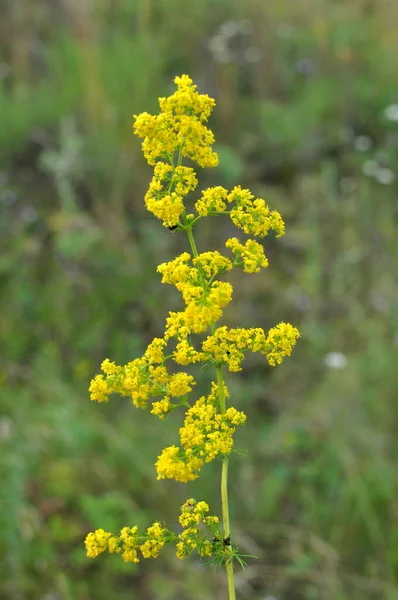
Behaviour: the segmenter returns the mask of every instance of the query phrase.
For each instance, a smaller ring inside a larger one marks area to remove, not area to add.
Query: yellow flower
[[[194,377],[193,376],[183,372],[181,372],[176,374],[171,377],[168,386],[168,390],[172,397],[181,397],[192,391],[191,385],[195,385]]]
[[[233,446],[233,437],[236,427],[244,423],[246,419],[245,414],[231,407],[223,414],[219,412],[214,394],[217,387],[213,385],[212,393],[207,397],[200,397],[186,413],[184,424],[179,431],[182,450],[175,446],[165,449],[160,456],[156,466],[159,479],[167,478],[182,481],[189,481],[198,477],[200,470],[205,462],[210,462],[219,454],[225,455],[229,454]]]
[[[192,261],[195,266],[202,271],[207,279],[213,278],[216,276],[231,270],[232,268],[232,264],[230,260],[226,257],[221,254],[217,251],[207,252],[202,253]]]
[[[103,402],[108,401],[108,397],[109,393],[108,386],[106,381],[102,375],[96,375],[92,380],[89,387],[90,397],[91,401]]]
[[[165,543],[165,538],[164,536],[167,531],[166,529],[162,528],[159,522],[155,522],[152,526],[147,529],[147,539],[144,544],[140,545],[140,549],[142,553],[144,558],[157,558],[161,549],[162,549]]]
[[[142,146],[144,155],[150,165],[155,165],[159,159],[173,156],[176,151],[180,151],[182,156],[190,159],[203,167],[215,167],[218,163],[218,157],[211,147],[214,142],[214,135],[204,124],[207,120],[215,103],[214,100],[205,95],[198,94],[196,87],[188,76],[184,75],[175,79],[178,89],[171,97],[159,99],[161,114],[154,116],[144,113],[135,117],[134,129],[137,136],[144,138]]]
[[[191,498],[184,503],[181,508],[181,514],[179,518],[180,524],[185,528],[195,526],[199,524],[203,519],[205,513],[209,512],[209,507],[207,503],[202,501],[197,503],[195,499]]]
[[[203,353],[196,351],[194,347],[190,345],[187,339],[183,339],[179,341],[173,354],[173,359],[177,364],[185,366],[201,361],[204,357]]]
[[[180,523],[184,529],[178,537],[179,541],[177,544],[177,557],[181,559],[186,558],[196,547],[200,556],[212,556],[214,549],[213,543],[201,534],[198,526],[203,523],[208,527],[213,534],[216,530],[218,533],[218,525],[219,519],[215,516],[205,516],[209,511],[209,507],[207,503],[202,501],[198,502],[191,498],[185,502],[181,508],[181,513],[179,519]]]
[[[149,364],[157,363],[162,364],[165,359],[164,355],[163,350],[167,344],[163,338],[154,338],[152,342],[148,346],[144,356],[148,361]]]
[[[163,353],[163,348],[165,345],[165,340],[156,338],[148,347],[146,352],[142,358],[133,360],[122,367],[117,367],[107,359],[102,364],[106,377],[102,375],[97,375],[92,381],[90,386],[91,400],[102,401],[106,401],[110,393],[118,393],[124,396],[130,396],[135,406],[142,408],[146,408],[149,398],[153,396],[164,396],[170,378],[165,366],[156,366],[156,363],[163,362],[164,358]]]
[[[198,182],[195,171],[192,168],[184,166],[177,166],[174,170],[171,178],[171,182],[175,189],[176,193],[182,196],[187,195],[191,191],[195,190],[197,186]]]
[[[215,187],[209,188],[203,191],[201,197],[195,204],[195,208],[198,214],[203,217],[208,215],[211,212],[216,212],[214,213],[225,211],[227,207],[226,200],[227,202],[228,191],[220,185]]]
[[[179,448],[174,445],[170,447],[164,448],[156,463],[156,468],[158,476],[157,479],[159,480],[167,478],[176,480],[185,483],[193,480],[198,477],[198,472],[203,464],[203,460],[188,453],[182,454]]]
[[[147,209],[163,222],[164,227],[175,227],[179,222],[180,217],[184,210],[183,198],[174,192],[163,196],[158,199],[151,195],[151,188],[145,196],[145,201]]]
[[[222,383],[224,396],[214,381],[208,396],[201,396],[191,405],[186,397],[195,385],[194,377],[186,372],[169,373],[165,363],[172,358],[176,364],[185,366],[200,362],[217,367],[217,381],[220,375],[220,365],[226,365],[230,371],[240,371],[246,351],[263,353],[271,366],[281,363],[284,357],[289,355],[300,333],[291,324],[281,323],[266,333],[260,328],[231,328],[215,325],[232,299],[233,286],[219,278],[237,265],[247,273],[254,273],[269,265],[262,245],[251,238],[242,244],[237,238],[230,238],[225,245],[232,252],[233,260],[216,251],[207,251],[198,255],[192,236],[193,228],[202,217],[227,214],[236,226],[252,236],[264,237],[272,229],[278,238],[284,234],[284,223],[278,211],[271,211],[263,199],[255,197],[250,191],[237,186],[230,192],[220,185],[205,189],[195,203],[195,210],[184,205],[185,197],[198,186],[195,170],[182,164],[185,157],[203,167],[214,167],[218,162],[218,155],[213,151],[214,135],[206,125],[215,104],[214,100],[197,92],[197,87],[187,75],[175,78],[176,90],[169,98],[159,98],[160,113],[156,115],[145,113],[134,117],[134,133],[143,139],[142,148],[148,163],[154,167],[152,179],[145,197],[146,208],[171,229],[187,231],[193,256],[187,252],[157,266],[163,283],[174,285],[181,294],[185,310],[168,313],[164,336],[153,339],[142,356],[120,366],[106,358],[101,365],[102,372],[94,377],[90,385],[90,398],[103,403],[114,392],[130,398],[136,407],[145,408],[151,399],[151,413],[163,420],[171,410],[187,406],[182,426],[179,430],[179,446],[173,445],[163,449],[156,460],[157,480],[172,479],[185,483],[195,480],[199,475],[201,468],[219,455],[227,456],[232,452],[236,428],[246,422],[245,413],[225,404],[229,397],[228,388]],[[209,504],[191,498],[183,504],[179,520],[184,530],[176,537],[157,521],[148,528],[145,535],[139,535],[137,526],[123,528],[117,537],[100,529],[88,534],[85,542],[88,556],[95,557],[104,552],[120,553],[125,562],[139,563],[138,552],[145,558],[156,558],[166,542],[177,541],[177,556],[182,559],[195,550],[202,557],[215,555],[215,563],[227,562],[236,556],[235,551],[223,537],[217,516],[209,515]],[[210,327],[212,334],[201,340],[201,350],[196,350],[190,335],[206,333]],[[176,338],[175,348],[165,356],[165,349],[172,338]],[[213,537],[210,541],[203,532],[207,529]]]
[[[85,544],[87,552],[87,556],[91,558],[95,558],[100,554],[107,550],[109,542],[113,534],[105,532],[103,529],[99,529],[94,532],[88,534],[85,540]]]
[[[262,237],[266,236],[270,229],[274,230],[279,238],[285,233],[285,226],[280,214],[276,211],[271,212],[263,199],[258,199],[252,200],[254,197],[249,190],[242,190],[240,186],[236,186],[228,196],[228,202],[235,205],[230,214],[231,219],[233,223],[247,234],[251,234],[255,236]]]
[[[219,364],[224,363],[228,365],[229,370],[235,372],[241,370],[241,363],[244,358],[244,351],[249,350],[253,352],[259,352],[265,355],[270,365],[280,364],[285,356],[289,356],[300,334],[297,329],[289,324],[281,323],[279,325],[271,329],[266,337],[264,330],[257,328],[246,329],[242,328],[229,329],[225,326],[218,328],[213,335],[207,337],[202,344],[202,349],[205,354]]]
[[[169,262],[160,264],[157,268],[157,271],[162,274],[162,283],[171,284],[177,286],[181,284],[194,281],[198,279],[197,269],[191,268],[188,264],[191,258],[188,252],[185,252],[178,256],[173,260]]]
[[[185,166],[179,166],[175,168],[170,164],[160,161],[156,163],[154,170],[154,175],[145,196],[145,202],[147,209],[157,217],[163,221],[163,225],[167,227],[172,227],[177,225],[181,215],[184,210],[183,197],[193,190],[197,185],[197,180],[196,175],[193,169]]]
[[[87,535],[86,541],[87,555],[94,558],[107,549],[110,553],[120,553],[125,562],[139,563],[137,551],[138,547],[140,549],[144,558],[157,557],[160,551],[166,542],[174,540],[174,535],[166,529],[161,526],[159,522],[156,522],[147,529],[146,536],[139,536],[137,526],[131,527],[124,527],[120,532],[119,538],[101,529]],[[141,543],[143,537],[145,541]]]
[[[218,526],[219,522],[219,517],[217,516],[206,516],[205,518],[204,516],[203,522],[206,526],[211,527]]]
[[[121,372],[120,371],[120,367],[116,366],[114,362],[112,362],[108,359],[106,359],[102,362],[101,366],[101,370],[107,375],[116,375]]]
[[[214,546],[211,541],[207,540],[206,539],[198,550],[199,556],[203,557],[208,556],[212,556],[212,555],[214,551]]]
[[[183,340],[187,338],[193,331],[188,326],[186,322],[184,312],[173,312],[169,311],[169,316],[166,320],[165,340],[167,341],[171,338],[175,337],[179,340]]]
[[[171,408],[170,398],[166,397],[160,401],[154,402],[152,406],[151,414],[157,416],[162,420],[164,419],[166,415],[170,412]]]
[[[264,249],[260,244],[253,240],[247,240],[245,245],[241,244],[237,238],[232,238],[226,241],[226,247],[232,251],[235,256],[236,265],[243,265],[243,270],[247,273],[252,273],[259,272],[261,267],[265,269],[268,265],[268,261],[264,254]]]
[[[175,77],[174,81],[178,87],[178,91],[168,98],[159,98],[160,106],[163,112],[168,113],[180,114],[192,113],[198,116],[201,121],[207,121],[216,102],[207,95],[199,95],[196,91],[197,87],[188,75],[183,75],[180,77]]]
[[[266,355],[268,362],[271,366],[275,366],[276,364],[280,364],[285,356],[290,356],[293,348],[297,340],[300,336],[298,329],[287,323],[282,322],[275,327],[269,330],[262,353]]]
[[[120,531],[120,541],[122,544],[122,557],[125,562],[129,562],[138,563],[139,561],[137,554],[137,549],[139,545],[139,541],[138,530],[137,526],[131,527],[133,528],[125,527]]]

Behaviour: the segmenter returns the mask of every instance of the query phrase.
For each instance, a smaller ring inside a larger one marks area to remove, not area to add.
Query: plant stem
[[[221,489],[222,512],[223,522],[223,532],[224,540],[230,537],[229,509],[228,494],[228,456],[223,456],[222,466]],[[224,414],[226,411],[226,403],[221,364],[216,367],[217,375],[217,381],[221,413]],[[236,600],[233,567],[233,563],[231,559],[226,565],[227,578],[228,582],[229,600]]]
[[[186,230],[188,238],[191,248],[193,255],[196,258],[198,256],[198,252],[193,235],[192,231],[192,227],[187,227]]]
[[[224,540],[230,537],[229,509],[228,496],[228,456],[223,456],[221,482],[221,497]],[[226,402],[223,377],[222,372],[222,366],[218,365],[216,368],[219,399],[221,415],[226,413]],[[236,600],[233,567],[233,563],[231,559],[226,565],[226,569],[228,585],[229,600]],[[192,231],[192,227],[187,227],[186,230],[192,252],[195,258],[198,256],[198,253]],[[214,322],[211,326],[212,334],[215,330]]]

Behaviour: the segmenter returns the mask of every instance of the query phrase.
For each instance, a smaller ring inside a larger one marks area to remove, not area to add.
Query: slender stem
[[[190,228],[189,226],[186,230],[188,238],[191,248],[193,255],[195,258],[198,257],[198,252],[193,235],[191,226]]]
[[[228,494],[228,456],[223,456],[222,466],[221,489],[222,514],[223,520],[223,530],[224,540],[230,537],[229,509]],[[224,384],[221,365],[216,366],[220,409],[223,415],[226,411],[226,404]],[[232,560],[226,564],[227,578],[228,582],[229,600],[236,600],[233,568],[233,564]]]
[[[223,456],[221,480],[221,497],[224,540],[230,537],[229,509],[228,496],[228,456]],[[221,415],[226,412],[226,402],[222,369],[221,365],[216,366],[219,399]],[[226,565],[226,569],[228,585],[229,600],[236,600],[233,567],[233,563],[231,559]],[[198,255],[198,252],[192,231],[192,226],[186,228],[187,234],[192,252],[195,259]],[[212,322],[211,328],[213,334],[215,330],[215,326]]]

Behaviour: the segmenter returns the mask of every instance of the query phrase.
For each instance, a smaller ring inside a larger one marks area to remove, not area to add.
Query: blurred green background
[[[124,565],[120,557],[104,556],[93,562],[85,557],[83,539],[96,526],[115,531],[128,524],[148,525],[156,519],[175,525],[180,504],[190,495],[207,501],[219,512],[219,461],[205,467],[200,480],[188,485],[157,481],[153,464],[164,445],[175,442],[181,414],[162,422],[117,397],[103,407],[89,402],[88,384],[105,356],[122,364],[139,355],[155,335],[161,335],[167,311],[181,306],[177,291],[161,285],[155,266],[188,247],[182,234],[167,232],[144,208],[143,199],[151,174],[132,131],[132,114],[157,111],[157,97],[172,93],[175,74],[187,73],[218,102],[211,123],[216,135],[220,167],[199,173],[202,186],[242,184],[264,199],[286,219],[287,235],[279,241],[264,239],[270,266],[261,276],[236,275],[234,301],[226,314],[227,324],[268,328],[284,319],[299,327],[303,335],[292,357],[275,369],[256,359],[247,360],[244,373],[228,378],[235,405],[248,413],[248,424],[237,434],[236,447],[248,449],[248,457],[232,459],[230,488],[234,541],[247,553],[259,556],[236,576],[239,600],[396,600],[398,596],[398,368],[398,209],[397,205],[398,133],[398,5],[396,0],[301,0],[217,0],[2,0],[0,28],[0,385],[0,600],[201,600],[226,597],[225,578],[192,560],[178,562],[170,548],[159,560]],[[200,249],[221,248],[234,230],[229,222],[209,220],[198,240]],[[200,385],[209,385],[206,372]]]

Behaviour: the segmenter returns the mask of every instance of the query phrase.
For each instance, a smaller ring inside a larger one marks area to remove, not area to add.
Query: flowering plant
[[[185,307],[182,311],[168,313],[164,336],[151,342],[142,356],[120,367],[106,358],[101,366],[102,372],[93,379],[90,386],[91,399],[100,402],[106,401],[112,392],[131,398],[136,407],[145,409],[151,400],[151,413],[163,420],[171,412],[179,408],[185,409],[185,420],[179,431],[180,443],[163,449],[156,463],[157,478],[188,482],[198,478],[203,466],[222,455],[221,491],[222,528],[218,516],[208,514],[210,510],[207,502],[190,499],[183,504],[179,520],[183,530],[177,534],[164,528],[158,520],[143,533],[139,533],[137,527],[124,527],[117,536],[100,529],[88,534],[85,542],[88,556],[93,558],[107,550],[111,553],[119,553],[126,562],[139,562],[138,549],[144,558],[156,557],[165,544],[176,543],[177,557],[183,560],[194,551],[215,565],[225,565],[228,579],[229,600],[235,600],[233,564],[237,560],[243,567],[245,558],[231,540],[227,486],[229,458],[233,449],[233,436],[237,427],[245,423],[246,414],[226,405],[230,395],[223,379],[223,368],[237,373],[248,350],[264,355],[269,364],[274,366],[290,355],[300,333],[292,325],[282,322],[267,332],[260,328],[230,328],[216,325],[232,298],[232,284],[219,278],[234,268],[242,268],[245,273],[256,273],[269,265],[262,245],[251,238],[244,243],[234,237],[224,244],[232,256],[225,256],[217,251],[198,252],[194,237],[194,228],[206,217],[228,215],[236,227],[248,235],[263,238],[272,229],[278,238],[284,234],[284,223],[279,213],[270,210],[263,199],[255,198],[250,191],[237,186],[230,192],[219,185],[205,190],[194,204],[194,213],[187,210],[185,198],[199,184],[194,169],[182,163],[186,158],[202,167],[216,167],[219,156],[211,149],[215,138],[206,124],[215,104],[213,99],[198,93],[196,87],[187,75],[174,78],[178,89],[171,97],[159,99],[161,113],[155,116],[144,113],[135,117],[135,133],[144,140],[142,145],[145,158],[154,168],[154,174],[145,197],[146,207],[169,229],[186,232],[192,253],[185,252],[173,260],[157,266],[163,283],[174,285],[181,292]],[[184,370],[171,374],[166,366],[169,360],[183,367],[198,363],[215,368],[215,377],[208,395],[189,402],[195,383],[194,377]],[[195,345],[193,335],[201,336]]]

